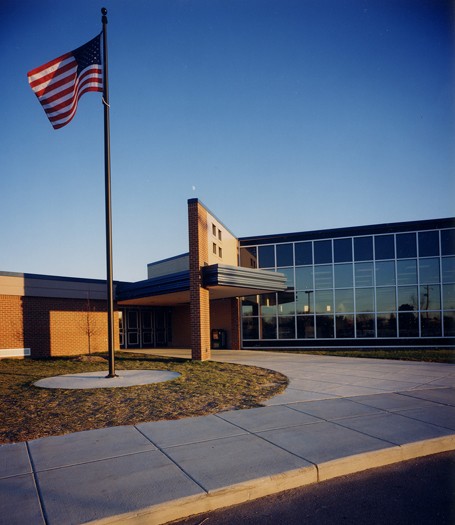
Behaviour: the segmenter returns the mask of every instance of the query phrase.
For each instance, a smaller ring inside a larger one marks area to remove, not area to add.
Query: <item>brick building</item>
[[[188,201],[189,251],[183,254],[148,265],[148,279],[135,283],[115,282],[115,348],[139,348],[162,347],[191,348],[193,359],[209,359],[211,350],[222,347],[233,349],[246,348],[394,347],[398,346],[453,347],[455,339],[455,222],[453,218],[243,238],[239,239],[196,198]],[[82,354],[107,350],[106,283],[99,280],[0,272],[0,357],[29,355],[39,357]]]

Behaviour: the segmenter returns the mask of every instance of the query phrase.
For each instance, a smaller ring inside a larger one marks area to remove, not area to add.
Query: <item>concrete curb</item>
[[[243,503],[284,491],[333,479],[339,477],[430,455],[455,450],[455,435],[451,435],[387,448],[370,452],[345,457],[299,469],[289,471],[248,481],[217,490],[208,492],[204,495],[191,496],[155,505],[137,512],[129,513],[105,518],[89,522],[93,525],[103,525],[128,522],[128,525],[161,525],[190,516],[213,511],[223,508]]]

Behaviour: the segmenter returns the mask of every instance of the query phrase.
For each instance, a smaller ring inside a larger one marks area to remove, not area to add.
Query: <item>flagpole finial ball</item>
[[[103,16],[107,15],[107,9],[103,7],[102,9],[101,7],[101,11],[102,15],[105,15]]]

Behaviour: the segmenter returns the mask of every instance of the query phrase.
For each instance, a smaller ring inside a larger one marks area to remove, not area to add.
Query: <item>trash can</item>
[[[211,332],[211,348],[214,349],[225,349],[226,347],[226,331],[222,329],[212,329]]]

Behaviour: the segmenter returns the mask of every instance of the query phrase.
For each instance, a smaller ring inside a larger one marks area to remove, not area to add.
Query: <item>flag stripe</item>
[[[67,96],[75,93],[77,86],[81,86],[88,82],[91,82],[102,87],[102,76],[101,72],[97,72],[93,73],[89,71],[85,71],[79,78],[72,78],[70,82],[67,82],[58,89],[47,94],[45,98],[41,96],[40,101],[44,108],[51,108],[68,98]]]
[[[41,78],[47,74],[51,73],[57,69],[60,64],[69,58],[72,59],[73,55],[71,53],[67,53],[39,67],[32,70],[28,73],[29,82],[33,82]]]
[[[36,95],[39,98],[51,91],[68,82],[72,75],[77,74],[77,64],[73,62],[68,69],[53,78],[52,81],[36,85],[36,87],[32,87]]]
[[[68,71],[75,69],[77,70],[77,63],[72,55],[71,57],[63,62],[60,62],[56,67],[50,68],[45,69],[40,75],[34,75],[33,79],[29,77],[29,82],[32,88],[36,92],[45,89],[50,85],[56,81],[61,77]]]
[[[75,115],[80,97],[87,92],[103,92],[103,76],[100,49],[101,34],[79,48],[63,55],[39,67],[32,70],[27,74],[29,83],[32,89],[40,102],[54,129],[58,129],[69,123]]]
[[[75,93],[71,93],[65,100],[61,102],[57,105],[54,104],[49,107],[46,111],[49,119],[52,121],[52,117],[55,117],[56,115],[61,116],[65,113],[70,112],[77,99],[78,101],[83,94],[88,91],[99,91],[99,84],[95,82],[85,82],[77,87]]]
[[[95,83],[90,83],[83,86],[74,99],[71,99],[71,104],[65,106],[65,111],[59,111],[47,115],[54,127],[57,122],[59,123],[63,122],[65,123],[59,126],[59,128],[71,121],[75,114],[80,97],[86,92],[91,91],[99,91],[99,85]]]
[[[86,83],[81,86],[77,88],[77,93],[68,98],[63,102],[56,106],[54,104],[47,112],[48,116],[51,121],[54,116],[62,117],[65,113],[69,113],[72,109],[76,102],[86,91],[98,91],[99,84],[91,82],[90,83]]]

